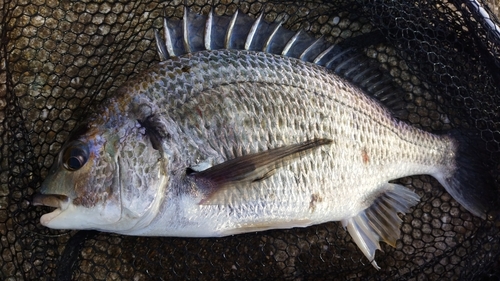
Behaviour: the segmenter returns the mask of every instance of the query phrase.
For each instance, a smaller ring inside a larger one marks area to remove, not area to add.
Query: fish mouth
[[[40,219],[41,225],[45,225],[53,219],[59,215],[66,209],[67,209],[70,203],[70,200],[68,196],[59,194],[45,194],[37,193],[33,196],[32,203],[33,206],[46,206],[56,208],[56,209],[49,213],[43,215]]]

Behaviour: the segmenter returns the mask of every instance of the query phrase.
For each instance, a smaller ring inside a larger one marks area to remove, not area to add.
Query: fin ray
[[[275,27],[271,33],[271,34],[266,41],[263,47],[263,52],[269,52],[270,47],[273,41],[273,40],[278,32],[282,25],[282,22],[279,22]]]
[[[276,169],[284,165],[287,160],[292,160],[298,157],[303,153],[314,148],[331,143],[333,141],[326,139],[314,139],[302,143],[280,147],[253,154],[238,157],[220,164],[214,166],[204,171],[191,173],[188,177],[193,180],[197,187],[205,194],[205,199],[199,204],[206,204],[213,195],[226,187],[232,187],[237,184],[243,184],[263,180],[272,175]]]
[[[262,12],[254,22],[247,37],[244,48],[246,50],[251,50],[251,45],[253,40],[255,36],[261,21],[263,16],[263,14]]]
[[[177,55],[175,53],[174,51],[170,29],[168,26],[168,21],[164,10],[163,25],[163,34],[164,40],[162,40],[161,36],[157,30],[155,30],[155,38],[157,49],[159,53],[161,62],[162,61],[168,59],[169,57],[173,57]]]
[[[158,30],[154,29],[155,35],[155,39],[158,55],[159,53],[160,61],[162,61],[166,60],[170,57],[166,48],[166,44],[163,42],[159,33]]]
[[[351,49],[347,49],[343,50],[338,48],[337,49],[340,50],[338,53],[334,54],[334,55],[325,65],[325,67],[330,69],[334,69],[334,67],[340,69],[334,62],[338,60],[343,56],[351,51]],[[335,50],[336,49],[335,46],[334,46],[333,50]]]
[[[354,241],[375,268],[380,269],[375,260],[375,251],[380,248],[379,241],[384,241],[395,248],[396,241],[400,236],[400,226],[402,221],[397,214],[399,212],[406,212],[412,207],[417,204],[420,199],[418,195],[403,186],[391,183],[387,183],[382,186],[383,193],[379,194],[374,200],[371,206],[354,216],[341,221],[343,225],[347,229]],[[391,205],[395,201],[399,203],[396,205]]]
[[[251,232],[256,232],[269,230],[274,229],[289,229],[295,227],[306,227],[311,225],[314,223],[308,219],[296,219],[296,220],[277,222],[264,222],[248,223],[244,223],[240,225],[236,228],[226,230],[222,232],[224,236],[233,235]]]
[[[187,7],[184,8],[183,25],[183,41],[185,50],[187,53],[191,53],[191,50],[189,42],[189,13],[189,8]]]
[[[378,32],[372,32],[345,39],[339,43],[333,44],[321,38],[317,39],[301,30],[295,32],[282,27],[283,22],[268,23],[263,18],[263,12],[255,19],[237,10],[231,17],[216,15],[213,7],[205,17],[192,11],[185,6],[183,20],[176,22],[169,22],[164,17],[163,32],[163,41],[159,33],[155,35],[160,60],[204,50],[228,49],[257,51],[261,51],[295,58],[320,65],[334,71],[338,76],[343,77],[355,84],[388,107],[398,117],[406,114],[401,105],[402,96],[393,83],[389,75],[384,74],[380,75],[383,79],[377,80],[373,73],[383,73],[377,62],[366,57],[364,48],[384,41],[384,37]],[[396,97],[397,103],[391,100]]]
[[[433,175],[445,188],[448,193],[467,210],[476,216],[487,219],[490,214],[492,219],[500,213],[498,205],[498,190],[495,189],[494,180],[490,172],[491,168],[491,163],[484,163],[489,156],[482,138],[481,133],[473,131],[464,131],[452,130],[447,134],[453,143],[451,151],[447,154],[454,158],[447,160],[454,164],[444,167],[445,170]]]
[[[299,59],[305,61],[309,61],[309,54],[314,52],[313,51],[322,41],[323,43],[323,37],[319,37],[311,44],[300,54]]]
[[[230,49],[231,47],[231,39],[238,15],[239,10],[236,10],[236,11],[231,18],[226,34],[225,38],[225,42],[224,45],[226,49]]]
[[[326,49],[315,57],[313,61],[313,63],[319,65],[324,65],[321,63],[328,53],[329,53],[334,49],[335,45],[331,45]]]
[[[208,50],[212,50],[212,36],[213,16],[213,8],[212,8],[209,13],[205,24],[204,43],[205,49]]]
[[[301,34],[301,30],[299,30],[291,37],[283,49],[281,53],[282,55],[287,56],[290,50],[297,40],[297,39],[300,35]]]

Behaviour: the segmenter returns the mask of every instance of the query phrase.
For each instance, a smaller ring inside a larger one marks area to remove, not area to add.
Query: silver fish
[[[404,213],[419,202],[419,196],[408,188],[388,181],[411,175],[428,174],[436,178],[456,200],[476,216],[485,218],[490,206],[487,176],[470,152],[471,148],[458,133],[436,135],[417,129],[397,119],[376,100],[333,72],[346,68],[355,74],[351,80],[367,80],[358,67],[350,68],[351,59],[345,59],[347,52],[321,39],[315,39],[302,32],[287,31],[278,23],[269,23],[236,13],[232,18],[210,14],[204,17],[185,10],[184,20],[178,23],[165,21],[163,38],[157,33],[157,45],[162,62],[122,87],[76,129],[62,149],[33,203],[57,208],[41,217],[41,225],[57,229],[92,229],[128,235],[197,237],[217,237],[269,229],[303,227],[330,221],[340,221],[372,264],[379,268],[374,258],[380,240],[394,246],[400,236],[398,212]]]

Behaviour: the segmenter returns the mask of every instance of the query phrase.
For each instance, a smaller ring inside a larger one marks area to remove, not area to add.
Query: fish
[[[309,226],[339,220],[372,265],[380,270],[374,256],[382,241],[394,247],[400,237],[401,214],[405,214],[418,204],[420,197],[415,191],[390,181],[413,175],[432,175],[466,210],[485,220],[494,206],[491,178],[475,151],[477,143],[459,131],[436,134],[421,130],[400,120],[383,100],[392,94],[390,83],[370,71],[371,67],[360,57],[352,55],[352,48],[313,37],[302,31],[293,32],[284,28],[280,22],[268,23],[260,16],[256,18],[237,12],[231,17],[217,15],[212,11],[207,15],[200,15],[185,8],[182,21],[163,20],[163,33],[155,33],[160,62],[128,81],[77,126],[61,149],[39,190],[32,198],[32,205],[55,208],[39,218],[41,225],[55,229],[90,229],[127,235],[177,237],[220,237],[251,232]]]

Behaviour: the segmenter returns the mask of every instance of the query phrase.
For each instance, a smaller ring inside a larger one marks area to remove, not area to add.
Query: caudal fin
[[[396,242],[400,235],[400,226],[402,221],[399,217],[397,213],[405,213],[413,206],[418,203],[420,197],[412,191],[405,187],[400,185],[387,183],[381,188],[386,190],[376,197],[370,207],[362,211],[355,216],[341,221],[343,225],[347,229],[354,241],[376,269],[380,269],[374,259],[376,250],[380,248],[379,241],[383,241],[394,247],[396,246]]]
[[[452,152],[453,158],[445,171],[435,175],[434,176],[445,188],[449,194],[466,209],[476,216],[486,219],[489,213],[498,211],[497,208],[498,192],[495,188],[493,178],[485,162],[486,162],[489,156],[479,148],[482,142],[478,134],[465,132],[453,131],[448,134],[452,139],[454,143]]]

